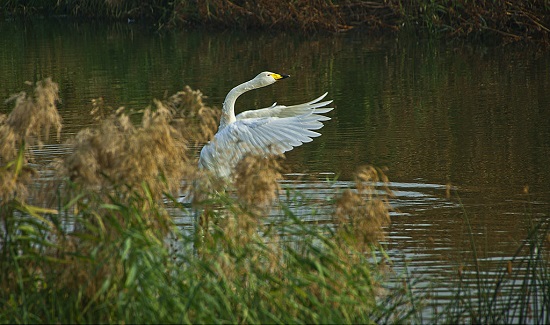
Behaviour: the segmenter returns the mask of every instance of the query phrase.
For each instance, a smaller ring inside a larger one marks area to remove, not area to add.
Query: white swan
[[[320,133],[313,131],[323,127],[322,121],[330,120],[330,118],[319,114],[327,113],[334,108],[323,107],[330,104],[333,100],[320,102],[325,97],[327,93],[312,101],[298,105],[288,106],[274,104],[267,108],[246,111],[235,116],[234,107],[237,98],[245,92],[270,85],[290,76],[271,72],[262,72],[253,79],[237,86],[228,93],[222,106],[222,114],[218,131],[212,140],[202,148],[199,161],[199,167],[210,171],[219,178],[229,179],[238,161],[247,154],[265,155],[264,156],[281,154],[307,142],[311,142],[313,137],[319,137]]]

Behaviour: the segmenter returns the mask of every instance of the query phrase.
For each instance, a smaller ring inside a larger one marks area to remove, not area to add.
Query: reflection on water
[[[59,107],[64,120],[63,140],[94,123],[90,118],[91,98],[103,97],[106,104],[115,108],[121,105],[137,110],[149,105],[153,99],[172,94],[188,85],[208,95],[207,104],[219,107],[228,90],[264,70],[274,70],[293,76],[277,85],[243,95],[237,103],[237,111],[268,106],[276,101],[281,104],[301,103],[328,91],[335,108],[318,139],[287,154],[287,165],[294,174],[287,174],[282,186],[301,192],[302,196],[294,200],[292,209],[306,220],[321,223],[330,222],[330,200],[335,193],[349,186],[354,171],[364,163],[387,167],[393,193],[392,225],[388,228],[387,251],[396,258],[396,269],[447,281],[456,276],[460,265],[468,265],[472,257],[468,219],[471,225],[477,252],[488,272],[502,258],[509,258],[524,237],[532,218],[548,218],[550,205],[550,54],[539,49],[518,47],[492,48],[477,44],[443,44],[406,35],[385,39],[353,34],[309,37],[282,34],[188,31],[166,34],[150,33],[135,25],[100,25],[40,21],[23,25],[12,22],[0,24],[0,96],[6,98],[22,89],[24,82],[50,76],[59,83],[62,102]],[[67,152],[67,147],[52,141],[42,148],[35,148],[36,164],[41,167]],[[10,108],[5,104],[0,111],[5,112]],[[448,198],[448,183],[453,188]],[[190,220],[178,220],[184,226]]]

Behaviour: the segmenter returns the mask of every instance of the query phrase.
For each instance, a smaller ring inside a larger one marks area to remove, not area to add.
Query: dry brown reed
[[[356,190],[350,189],[344,191],[336,203],[335,220],[340,226],[339,231],[341,237],[347,244],[352,245],[357,249],[366,248],[370,245],[375,245],[384,238],[384,227],[389,225],[390,221],[389,211],[391,210],[388,200],[392,193],[388,186],[388,179],[382,169],[371,166],[363,166],[357,172],[355,178]],[[382,189],[377,189],[381,183]]]
[[[48,138],[51,127],[56,128],[58,140],[59,139],[62,126],[62,120],[56,108],[56,104],[59,100],[58,90],[58,84],[52,81],[50,77],[46,79],[36,82],[33,92],[34,96],[30,96],[24,91],[14,95],[7,99],[5,103],[15,102],[14,108],[5,120],[5,124],[11,128],[15,134],[18,142],[25,141],[27,145],[42,144],[42,137]],[[28,85],[33,85],[29,82]]]
[[[279,185],[277,181],[282,178],[280,162],[272,157],[247,156],[237,165],[234,185],[237,195],[237,201],[226,200],[224,208],[229,211],[223,221],[217,223],[216,231],[211,229],[206,232],[204,244],[209,249],[200,249],[201,257],[220,266],[220,275],[231,282],[238,282],[248,277],[247,271],[251,268],[270,277],[284,279],[286,247],[278,234],[269,231],[269,224],[262,222],[269,213],[269,208],[278,195]],[[335,239],[337,244],[330,247],[330,258],[337,257],[333,262],[323,265],[323,269],[308,269],[307,277],[323,277],[325,283],[314,281],[304,281],[299,288],[320,299],[326,299],[326,286],[331,288],[331,295],[341,297],[354,295],[355,288],[343,286],[346,280],[355,277],[360,278],[364,275],[355,272],[354,267],[364,262],[363,252],[368,251],[379,243],[384,237],[384,228],[390,223],[388,198],[393,194],[387,186],[389,181],[383,170],[372,166],[364,166],[359,169],[355,178],[355,189],[346,190],[337,198],[334,220],[338,228]],[[367,286],[373,296],[382,294],[378,283],[379,279],[370,278]],[[239,259],[248,250],[257,250],[259,245],[262,254],[253,255],[244,260]],[[219,236],[217,241],[213,239],[215,232],[222,232],[223,248],[215,249],[210,245],[220,245]],[[302,234],[306,238],[312,234],[322,230],[312,229],[310,233],[306,232]],[[310,251],[302,258],[317,258]],[[341,308],[340,302],[332,302],[332,308]]]
[[[93,188],[99,190],[122,186],[134,190],[146,182],[155,200],[165,192],[176,193],[180,188],[180,181],[196,173],[196,164],[190,157],[187,145],[188,138],[198,143],[204,142],[214,133],[216,121],[216,110],[205,105],[202,93],[188,87],[163,101],[155,101],[155,107],[146,109],[142,112],[141,125],[134,125],[129,118],[135,113],[128,113],[121,107],[113,114],[103,119],[98,128],[81,130],[71,142],[74,151],[62,162],[63,170],[61,174],[69,176],[73,181],[89,189]],[[95,115],[105,115],[105,109],[100,98],[93,102],[94,106],[93,111]]]
[[[213,137],[217,130],[221,113],[219,109],[207,106],[204,102],[206,96],[199,90],[192,90],[189,86],[185,86],[183,91],[180,91],[164,100],[163,104],[167,107],[176,112],[172,121],[172,125],[180,132],[182,136],[194,145],[202,144],[207,142]]]
[[[149,108],[144,110],[141,125],[136,127],[131,123],[129,115],[125,113],[123,109],[103,121],[97,129],[85,129],[78,133],[75,138],[71,140],[73,151],[64,161],[65,173],[74,181],[86,187],[102,189],[122,185],[132,188],[139,188],[144,181],[151,187],[151,191],[157,198],[164,191],[175,191],[178,187],[179,181],[186,171],[187,161],[185,141],[179,136],[177,131],[170,125],[171,114],[160,102],[156,102],[157,106],[155,110]],[[159,181],[159,177],[165,177],[166,183]]]
[[[62,126],[62,120],[55,105],[59,100],[58,85],[49,78],[35,83],[32,95],[24,91],[11,96],[5,103],[14,102],[14,107],[8,115],[0,115],[0,161],[2,165],[0,169],[0,204],[5,204],[12,199],[24,201],[28,194],[27,185],[35,171],[26,164],[32,157],[32,152],[28,150],[29,146],[34,145],[42,146],[42,139],[49,138],[50,128],[56,128],[58,140]],[[27,82],[32,87],[33,83]]]
[[[238,198],[248,206],[254,209],[263,209],[271,205],[277,196],[280,187],[278,181],[282,179],[282,167],[277,157],[268,157],[249,155],[240,160],[236,167],[235,174],[235,186]]]
[[[287,2],[282,2],[266,0],[256,1],[238,1],[214,0],[212,1],[199,2],[196,4],[189,2],[177,9],[179,12],[184,13],[196,6],[198,14],[202,20],[224,26],[236,26],[248,28],[276,26],[286,28],[293,27],[308,31],[315,30],[327,30],[336,31],[344,28],[338,7],[329,1],[318,0],[312,1],[303,0]]]
[[[186,87],[185,90],[163,101],[155,100],[153,106],[137,112],[129,111],[122,107],[113,112],[113,108],[105,107],[102,98],[93,100],[91,114],[99,125],[79,131],[75,137],[68,140],[68,144],[71,148],[71,153],[64,157],[56,160],[52,166],[59,176],[50,183],[48,193],[56,193],[56,187],[63,190],[62,198],[66,203],[71,202],[75,214],[92,216],[90,223],[98,227],[103,227],[104,218],[111,218],[123,228],[129,227],[131,223],[143,223],[147,228],[155,230],[150,238],[158,238],[166,235],[170,231],[171,217],[164,208],[166,203],[162,199],[164,194],[176,197],[182,192],[189,192],[188,187],[194,184],[190,181],[182,183],[183,179],[192,180],[198,177],[197,163],[188,147],[188,139],[195,135],[202,139],[213,132],[210,125],[215,121],[215,109],[205,106],[202,93]],[[117,236],[118,228],[103,229],[104,235],[108,237]],[[59,186],[66,179],[71,179],[70,186]],[[119,205],[121,209],[111,209],[107,204]],[[78,251],[88,251],[78,244]]]
[[[182,188],[182,179],[194,179],[198,177],[197,162],[191,158],[187,144],[188,139],[194,139],[198,143],[213,133],[212,124],[216,123],[216,110],[205,105],[202,92],[187,88],[162,101],[155,101],[153,106],[138,112],[130,112],[122,107],[111,113],[113,109],[105,106],[101,97],[92,101],[92,117],[99,122],[97,127],[84,129],[68,141],[72,148],[71,153],[54,163],[60,178],[70,178],[73,186],[67,186],[63,199],[68,201],[77,198],[73,214],[83,217],[84,229],[80,229],[72,235],[59,238],[57,244],[49,253],[60,261],[67,261],[68,266],[60,268],[60,263],[51,263],[45,272],[53,273],[70,288],[82,288],[84,301],[92,300],[106,281],[124,282],[124,264],[117,260],[117,247],[113,245],[125,229],[144,229],[146,242],[161,242],[171,229],[171,217],[163,207],[162,194],[176,195]],[[74,258],[75,253],[81,256],[93,256],[93,260]],[[135,115],[142,117],[140,123],[135,122]]]
[[[274,201],[278,195],[280,187],[278,181],[282,179],[282,168],[277,157],[268,157],[252,155],[246,155],[237,165],[234,175],[234,181],[231,185],[235,190],[237,198],[229,208],[232,212],[224,225],[226,233],[230,238],[235,238],[239,245],[244,245],[250,241],[261,229],[263,222],[268,215]]]

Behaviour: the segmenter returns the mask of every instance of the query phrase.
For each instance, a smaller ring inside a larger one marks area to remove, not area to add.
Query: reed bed
[[[98,120],[98,127],[84,130],[69,140],[72,152],[51,166],[58,174],[40,187],[32,182],[41,172],[33,169],[30,143],[39,144],[48,138],[50,129],[61,130],[61,118],[56,109],[58,85],[49,79],[35,83],[31,93],[21,93],[9,99],[14,107],[10,114],[0,117],[0,177],[3,181],[0,192],[0,321],[7,323],[259,323],[421,323],[426,298],[414,290],[414,279],[406,275],[390,286],[391,262],[381,244],[389,221],[391,189],[377,185],[389,183],[382,169],[369,166],[358,168],[354,187],[337,194],[333,199],[333,221],[328,225],[307,223],[292,212],[293,195],[281,196],[282,158],[247,157],[240,162],[234,174],[235,183],[225,184],[196,168],[197,162],[187,144],[206,141],[213,133],[217,124],[219,110],[205,105],[202,92],[188,88],[137,112],[105,107],[101,100],[94,101],[91,112]],[[531,253],[517,256],[494,285],[478,278],[478,290],[466,292],[458,282],[455,297],[437,320],[444,323],[463,322],[548,322],[548,223],[535,223],[523,247]],[[193,232],[174,224],[174,213],[195,219]],[[521,289],[519,295],[501,295],[504,281],[514,281]],[[268,217],[273,206],[283,211],[283,217],[275,219]],[[182,192],[194,198],[191,207],[178,199]]]
[[[2,7],[4,14],[32,16],[39,14],[64,15],[85,18],[148,21],[153,23],[159,29],[186,26],[207,26],[219,28],[297,30],[308,32],[326,31],[337,32],[358,29],[372,31],[396,31],[405,29],[417,31],[427,31],[433,35],[442,35],[456,39],[471,38],[484,40],[488,38],[506,42],[525,41],[535,41],[548,44],[548,35],[550,31],[550,0],[501,1],[431,0],[414,1],[408,0],[346,0],[328,1],[324,0],[274,1],[267,0],[253,1],[246,0],[240,1],[217,0],[201,1],[180,0],[176,1],[112,0],[59,1],[25,0],[8,0]]]
[[[335,228],[315,227],[302,221],[287,208],[290,202],[276,202],[281,168],[279,160],[248,156],[240,162],[234,176],[234,192],[220,187],[220,182],[198,169],[187,143],[204,141],[213,134],[219,110],[204,105],[202,93],[188,88],[141,111],[133,112],[105,107],[100,99],[93,102],[92,114],[99,119],[97,127],[83,130],[70,140],[71,153],[51,164],[57,175],[41,186],[33,184],[33,177],[40,174],[29,165],[32,155],[28,144],[47,140],[49,128],[61,129],[60,117],[56,109],[59,86],[49,79],[36,83],[32,96],[22,93],[10,99],[14,107],[9,115],[2,116],[0,130],[2,145],[2,180],[0,210],[1,217],[0,272],[0,321],[13,323],[90,322],[113,323],[128,322],[243,323],[336,322],[341,323],[370,322],[375,317],[406,317],[385,314],[377,308],[378,300],[388,294],[381,288],[385,273],[374,253],[382,250],[377,241],[383,237],[383,227],[389,223],[389,207],[385,195],[375,195],[370,184],[383,178],[381,170],[366,168],[357,175],[357,190],[347,190],[342,198],[335,198]],[[182,216],[196,214],[196,231],[184,232],[174,224],[174,208]],[[281,205],[286,216],[276,223],[267,220],[272,204]],[[182,193],[192,194],[195,200],[192,211],[176,199]],[[360,226],[368,236],[357,235],[358,229],[344,225],[352,222]]]

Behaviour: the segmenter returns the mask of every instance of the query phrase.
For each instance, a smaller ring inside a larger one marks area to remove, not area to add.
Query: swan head
[[[265,71],[260,73],[253,79],[251,81],[255,87],[264,87],[272,84],[279,80],[284,79],[290,77],[289,75],[275,73],[273,72]]]

